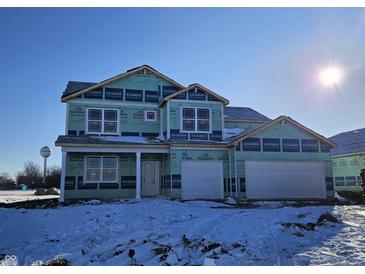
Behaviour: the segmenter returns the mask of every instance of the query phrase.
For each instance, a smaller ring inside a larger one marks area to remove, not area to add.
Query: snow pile
[[[264,207],[247,209],[237,208],[217,208],[218,203],[201,201],[185,202],[162,200],[144,200],[139,202],[123,203],[79,204],[65,207],[42,209],[10,209],[0,208],[0,253],[15,256],[17,264],[22,265],[66,264],[75,265],[320,265],[328,264],[339,265],[363,265],[365,260],[365,243],[364,239],[365,213],[365,206],[310,206],[298,208],[289,206],[280,208]],[[340,220],[337,224],[330,215]]]
[[[49,195],[35,196],[34,194],[35,190],[13,190],[11,191],[0,191],[0,203],[4,203],[8,204],[12,203],[28,201],[35,200],[54,199],[59,198],[59,195]]]
[[[245,130],[241,128],[224,128],[224,140],[228,139],[244,132]]]
[[[335,195],[334,196],[337,201],[341,202],[345,202],[349,201],[349,200],[343,197],[336,192],[335,191]]]
[[[226,204],[235,205],[237,204],[237,202],[234,198],[230,197],[228,197],[225,201]]]

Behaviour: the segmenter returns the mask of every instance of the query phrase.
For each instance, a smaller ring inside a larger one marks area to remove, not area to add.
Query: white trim
[[[144,110],[144,121],[147,122],[155,122],[157,119],[157,111],[155,110]],[[153,112],[154,114],[154,119],[148,119],[147,114],[149,112]]]
[[[85,155],[84,158],[84,178],[85,178],[84,182],[85,184],[90,183],[118,183],[119,165],[119,159],[118,155]],[[87,158],[90,158],[88,157],[101,158],[101,164],[99,169],[100,171],[100,180],[96,181],[87,181],[86,171],[87,167]],[[115,180],[109,181],[103,180],[103,159],[106,158],[116,158],[116,178]]]
[[[231,149],[229,149],[229,176],[230,192],[230,193],[231,198],[233,194],[232,189],[232,177],[231,162]]]
[[[64,202],[65,188],[65,178],[66,172],[67,156],[67,152],[62,151],[62,160],[61,173],[60,190],[60,202]]]
[[[233,148],[234,152],[234,159],[235,175],[235,184],[236,186],[235,191],[236,197],[238,197],[238,184],[237,169],[237,152],[235,148],[235,147]]]
[[[109,135],[120,135],[120,109],[114,108],[104,108],[92,107],[88,107],[87,109],[86,107],[85,124],[85,132],[86,134]],[[101,128],[101,132],[90,132],[88,128],[89,116],[89,111],[90,109],[99,110],[103,111],[102,112]],[[104,116],[104,112],[107,110],[117,111],[117,131],[116,133],[104,132],[104,125],[105,121]]]
[[[358,152],[351,152],[342,154],[332,155],[330,156],[333,158],[348,157],[349,157],[360,154],[365,154],[365,151],[360,151]]]
[[[170,102],[168,101],[166,105],[167,116],[166,125],[166,135],[168,141],[170,138]]]
[[[163,134],[163,129],[162,131],[163,127],[163,124],[162,115],[163,117],[162,112],[162,108],[159,108],[160,123],[160,138],[162,138]]]
[[[211,134],[212,132],[212,113],[211,108],[206,107],[184,106],[180,106],[180,132],[183,133],[206,133]],[[189,108],[194,109],[195,114],[195,118],[193,119],[184,119],[187,120],[194,120],[195,122],[195,131],[189,131],[183,130],[183,109],[185,108]],[[208,120],[206,119],[198,119],[197,114],[197,110],[200,109],[207,109],[209,112],[209,131],[198,131],[198,120]]]
[[[223,141],[224,139],[224,131],[225,127],[224,112],[224,107],[222,103],[221,108],[221,125],[222,137],[221,135],[222,139]]]
[[[68,103],[83,104],[88,104],[107,105],[112,105],[112,107],[128,106],[149,107],[157,108],[158,107],[157,103],[155,104],[148,103],[142,102],[127,101],[107,100],[103,101],[100,99],[96,99],[92,100],[86,99],[81,100],[79,99],[72,99],[68,101]]]
[[[141,152],[136,152],[136,198],[137,200],[141,199]]]
[[[170,200],[172,197],[172,188],[173,190],[172,183],[173,185],[172,178],[172,161],[173,163],[172,156],[172,149],[170,146]]]
[[[88,147],[84,147],[80,146],[82,147],[62,147],[62,152],[79,152],[100,153],[134,153],[138,152],[149,153],[166,153],[170,152],[168,147],[162,148],[148,148],[144,147],[140,148],[124,147],[106,147],[102,146]]]
[[[66,106],[66,116],[65,131],[65,135],[68,135],[68,131],[69,119],[69,104],[67,101]]]

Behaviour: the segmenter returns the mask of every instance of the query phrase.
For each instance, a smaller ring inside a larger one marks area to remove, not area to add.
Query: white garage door
[[[224,199],[223,180],[223,161],[214,161],[192,160],[187,161],[182,161],[181,164],[182,195],[182,199]]]
[[[325,188],[325,178],[324,163],[319,161],[245,161],[246,193],[247,199],[293,199],[324,198],[326,197]]]

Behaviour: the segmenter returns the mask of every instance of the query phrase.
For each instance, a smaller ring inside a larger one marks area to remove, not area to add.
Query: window
[[[248,138],[242,141],[242,150],[245,151],[261,151],[261,145],[260,138]]]
[[[276,138],[263,138],[263,151],[270,152],[280,152],[281,150],[280,139]]]
[[[282,139],[283,152],[298,152],[300,151],[299,140],[300,139]]]
[[[208,108],[199,108],[183,107],[182,110],[182,131],[189,132],[210,132],[210,109]]]
[[[360,186],[362,185],[362,180],[361,176],[357,176],[357,185]]]
[[[156,111],[145,111],[145,121],[156,121]]]
[[[117,157],[113,156],[103,157],[93,156],[91,157],[86,157],[86,161],[85,172],[86,182],[117,182]]]
[[[356,177],[354,176],[347,176],[345,177],[346,181],[346,186],[356,186]]]
[[[126,89],[125,92],[125,100],[128,101],[143,101],[143,92],[142,90]]]
[[[330,152],[330,146],[329,145],[322,142],[320,142],[321,153],[322,152],[327,152],[325,153]]]
[[[302,139],[302,152],[319,152],[318,140],[307,139]]]
[[[98,88],[96,89],[95,89],[91,91],[89,91],[84,94],[84,98],[91,99],[102,99],[103,97],[103,90],[102,88]]]
[[[159,91],[152,91],[146,90],[145,93],[145,102],[158,102],[159,100]]]
[[[344,177],[335,177],[335,185],[338,186],[345,186],[345,181]]]
[[[115,88],[105,88],[105,99],[108,100],[123,100],[123,89]]]
[[[89,108],[87,111],[87,133],[91,133],[91,134],[95,133],[102,134],[118,134],[118,125],[119,111],[114,109],[99,109]]]

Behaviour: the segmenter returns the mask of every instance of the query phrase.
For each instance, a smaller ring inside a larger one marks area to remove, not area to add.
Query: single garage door
[[[247,199],[320,199],[326,197],[325,188],[325,176],[324,163],[320,161],[245,161],[246,193]]]
[[[182,199],[224,199],[223,178],[223,161],[214,161],[192,160],[187,161],[182,161],[181,164],[182,195]]]

